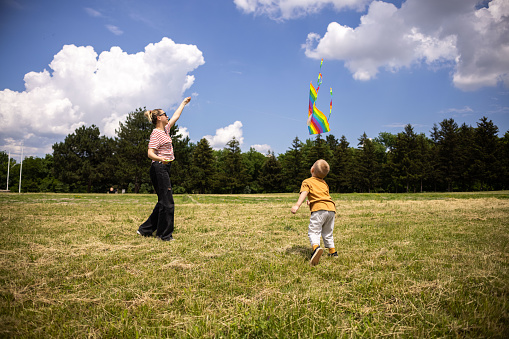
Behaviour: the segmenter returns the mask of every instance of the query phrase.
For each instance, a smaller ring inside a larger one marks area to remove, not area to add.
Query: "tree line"
[[[452,119],[446,119],[432,127],[429,137],[422,133],[418,135],[410,124],[397,134],[382,132],[375,138],[368,138],[365,133],[358,138],[356,145],[350,145],[344,135],[338,138],[329,133],[325,138],[321,135],[302,141],[297,136],[286,152],[277,156],[271,152],[264,155],[252,148],[246,152],[241,151],[239,141],[234,138],[221,150],[214,150],[205,137],[196,143],[180,134],[178,125],[170,129],[176,158],[172,165],[172,185],[175,193],[253,193],[298,192],[302,181],[310,176],[309,169],[317,159],[326,159],[332,168],[326,179],[331,192],[399,192],[500,190],[509,188],[509,131],[502,137],[498,137],[499,128],[484,116],[475,127],[464,124],[460,126]],[[143,115],[143,108],[129,113],[125,121],[119,125],[114,138],[99,135],[99,128],[94,125],[79,127],[63,141],[53,145],[53,154],[47,154],[44,158],[28,157],[23,160],[22,175],[22,192],[107,192],[111,187],[131,193],[153,193],[149,175],[150,161],[147,156],[147,145],[153,127]],[[11,158],[9,187],[18,189],[20,164]],[[8,154],[0,151],[0,180],[6,183]]]

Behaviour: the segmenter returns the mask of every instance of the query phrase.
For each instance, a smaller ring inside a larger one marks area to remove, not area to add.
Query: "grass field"
[[[309,212],[304,204],[295,216],[289,211],[298,194],[246,195],[176,195],[176,221],[175,242],[164,242],[135,235],[137,227],[150,213],[156,201],[156,195],[0,194],[0,337],[47,338],[139,338],[259,338],[418,337],[509,338],[509,192],[439,194],[333,194],[337,209],[334,235],[339,258],[323,257],[316,268],[308,265],[311,252],[307,236]]]

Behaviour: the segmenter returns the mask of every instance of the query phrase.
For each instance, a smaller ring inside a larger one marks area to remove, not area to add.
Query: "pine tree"
[[[301,183],[307,176],[304,170],[304,159],[302,148],[302,143],[297,136],[293,141],[290,149],[284,154],[280,156],[280,161],[282,168],[283,185],[286,192],[298,192],[300,188]],[[309,168],[305,168],[308,174],[309,172]]]
[[[485,117],[482,117],[475,130],[475,140],[474,145],[475,158],[473,168],[476,177],[479,181],[481,190],[489,190],[494,189],[498,172],[499,156],[498,127],[493,124],[493,122]]]
[[[440,124],[440,129],[438,132],[437,148],[438,154],[438,166],[440,178],[445,182],[447,191],[449,192],[453,191],[454,185],[460,176],[456,165],[458,161],[457,159],[458,151],[458,138],[457,134],[458,126],[452,118],[450,119],[444,119]]]
[[[88,127],[82,126],[76,129],[75,132],[67,136],[64,141],[53,145],[54,165],[54,172],[61,181],[69,185],[72,191],[80,192],[84,190],[88,193],[91,192],[93,184],[100,180],[104,173],[98,170],[100,163],[104,160],[104,156],[101,152],[101,146],[102,140],[100,136],[99,128],[94,125]]]
[[[500,184],[500,188],[504,190],[509,188],[509,130],[504,135],[504,137],[500,139],[500,146],[501,150],[500,159],[501,160],[498,181]]]
[[[432,154],[432,143],[423,133],[418,135],[416,139],[417,147],[417,158],[415,159],[417,170],[417,178],[420,184],[420,192],[423,192],[424,188],[424,182],[428,179],[431,174],[432,170],[431,160]]]
[[[332,157],[332,152],[327,143],[321,136],[321,134],[317,134],[316,138],[313,143],[306,156],[306,161],[308,166],[305,166],[309,169],[317,160],[322,159],[326,160],[329,163]]]
[[[334,155],[335,159],[336,159],[334,167],[331,169],[337,176],[338,192],[352,192],[352,171],[351,173],[353,154],[353,149],[349,148],[349,143],[344,135],[340,138],[339,144]]]
[[[247,169],[242,158],[239,141],[238,143],[235,137],[227,143],[227,147],[224,148],[224,153],[223,162],[219,165],[221,166],[220,181],[223,189],[229,193],[241,193],[247,185],[248,181]]]
[[[246,187],[246,191],[249,193],[254,193],[261,192],[263,189],[259,182],[259,178],[263,166],[267,160],[266,156],[257,151],[251,146],[248,152],[242,154],[243,160],[246,165],[248,177],[249,177],[248,182],[249,188]]]
[[[130,183],[134,183],[134,193],[138,193],[142,183],[150,184],[149,172],[151,161],[147,155],[148,143],[154,126],[148,121],[144,115],[145,109],[140,108],[135,111],[128,114],[124,123],[120,122],[119,127],[116,131],[116,142],[117,146],[116,155],[116,174],[119,179],[121,186],[127,187]]]
[[[473,169],[474,159],[475,151],[474,153],[475,133],[475,129],[463,123],[458,130],[458,147],[455,166],[457,167],[457,171],[459,176],[457,185],[460,191],[468,191],[474,189],[476,180]]]
[[[366,133],[364,133],[359,139],[359,152],[357,153],[356,162],[357,167],[356,174],[357,176],[356,181],[360,190],[361,191],[370,193],[378,184],[379,178],[379,166],[373,142],[367,137]]]
[[[281,165],[277,159],[274,154],[269,152],[267,160],[262,167],[259,179],[260,183],[266,193],[272,193],[281,192],[282,184],[282,169]]]
[[[190,188],[201,194],[213,192],[216,180],[216,173],[214,163],[215,162],[214,153],[207,139],[202,138],[197,144],[192,152],[191,161],[191,168],[190,175],[191,183]]]
[[[417,136],[414,131],[412,126],[409,123],[405,128],[404,132],[398,133],[392,154],[392,165],[393,173],[396,177],[398,181],[406,190],[406,192],[410,192],[410,185],[416,182],[418,178],[418,159]]]
[[[188,136],[184,137],[180,132],[178,125],[173,125],[170,130],[170,138],[171,136],[174,151],[175,159],[172,164],[171,171],[171,180],[174,193],[184,193],[189,190],[192,184],[190,175],[191,161],[191,155],[195,145],[190,142],[190,138]]]
[[[384,189],[389,190],[397,185],[396,181],[393,177],[390,159],[395,145],[396,135],[388,132],[380,132],[378,136],[373,141],[378,145],[380,154],[380,175],[381,187]]]
[[[432,184],[433,189],[435,192],[438,190],[438,186],[440,181],[439,150],[439,145],[440,133],[437,124],[434,124],[432,129],[430,132],[430,140],[431,144],[430,157],[430,171],[429,178]]]

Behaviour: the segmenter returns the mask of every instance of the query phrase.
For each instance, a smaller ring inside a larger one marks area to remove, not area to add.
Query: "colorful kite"
[[[319,134],[324,133],[330,131],[329,124],[326,116],[317,108],[315,103],[317,96],[317,92],[314,87],[312,83],[310,83],[310,93],[308,115],[308,128],[310,134]]]
[[[311,81],[310,86],[309,104],[308,113],[308,118],[307,123],[310,134],[319,134],[329,132],[330,130],[328,119],[316,106],[316,102],[317,96],[318,91],[322,82],[322,75],[320,71],[317,84],[317,88],[315,89]],[[332,111],[332,87],[330,90],[331,97],[329,118]],[[321,69],[323,63],[323,59],[321,60],[320,69]]]

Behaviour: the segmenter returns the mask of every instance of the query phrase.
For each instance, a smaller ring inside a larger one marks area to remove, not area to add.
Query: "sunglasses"
[[[161,113],[163,114],[159,114],[156,116],[161,116],[166,115],[164,116],[168,117],[166,113]]]

